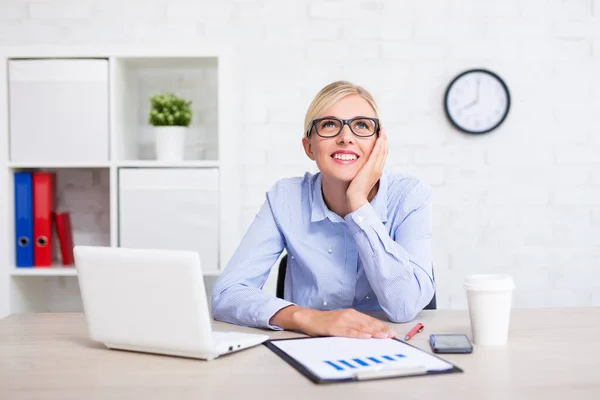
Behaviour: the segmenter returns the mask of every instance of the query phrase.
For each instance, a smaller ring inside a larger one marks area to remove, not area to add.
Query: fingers
[[[383,171],[383,167],[384,167],[387,156],[388,150],[388,145],[387,136],[384,128],[382,127],[380,131],[380,137],[379,135],[377,146],[379,147],[377,155],[376,162],[374,168],[379,172]]]
[[[374,338],[392,338],[398,335],[393,329],[388,327],[381,321],[352,309],[329,311],[321,312],[317,315],[323,317],[316,321],[312,325],[313,330],[319,335],[344,337],[365,339]]]
[[[374,167],[377,163],[381,150],[381,143],[378,138],[377,140],[365,165],[370,165]]]
[[[388,327],[382,322],[376,319],[370,317],[369,324],[369,329],[367,332],[371,334],[373,337],[382,338],[389,338],[394,337],[398,334],[394,330]]]
[[[383,338],[389,338],[397,336],[396,332],[389,328],[381,321],[377,319],[364,314],[352,309],[348,310],[351,314],[351,318],[356,321],[356,325],[350,327],[372,337]]]
[[[380,168],[381,160],[382,155],[384,158],[383,162],[385,162],[385,158],[387,154],[387,138],[384,128],[382,127],[379,134],[379,137],[376,139],[375,144],[368,159],[365,164],[365,167],[370,166],[376,171]]]
[[[340,333],[342,334],[338,336],[341,336],[351,338],[368,339],[372,337],[372,335],[368,333],[356,329],[348,328],[344,328]]]
[[[378,167],[381,161],[380,160],[382,154],[384,150],[382,146],[383,142],[380,136],[376,141],[374,146],[368,159],[366,162],[364,167],[371,168],[372,171],[378,171]]]

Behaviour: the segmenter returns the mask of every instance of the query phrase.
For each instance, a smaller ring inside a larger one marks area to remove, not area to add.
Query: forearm
[[[256,327],[273,329],[277,330],[284,327],[278,325],[274,326],[269,322],[272,316],[281,309],[293,304],[285,300],[273,296],[257,288],[241,285],[233,285],[219,293],[215,293],[213,297],[212,310],[212,314],[214,319],[235,324]]]
[[[283,308],[278,311],[274,314],[270,320],[269,324],[273,326],[277,326],[285,330],[290,330],[303,331],[303,326],[302,322],[306,320],[306,316],[310,311],[310,309],[294,305],[290,305]]]
[[[212,315],[215,319],[231,323],[255,327],[278,329],[269,325],[269,319],[280,309],[292,303],[278,298],[262,290],[265,283],[274,264],[283,250],[283,239],[270,208],[270,204],[267,200],[261,208],[226,267],[212,286]]]
[[[384,338],[396,337],[397,333],[378,320],[352,309],[334,310],[324,311],[301,307],[293,305],[282,309],[275,314],[271,320],[272,324],[284,327],[288,330],[300,331],[310,336],[343,336],[359,338],[369,338],[373,337]]]
[[[382,246],[372,251],[370,242],[359,245],[359,255],[368,280],[382,308],[391,320],[398,323],[411,321],[430,301],[434,292],[433,281],[425,271],[411,262],[408,256],[404,257],[401,251],[389,252]],[[368,242],[368,238],[355,238],[355,240]]]
[[[430,300],[434,291],[433,282],[430,276],[431,261],[430,250],[430,240],[427,236],[408,240],[410,244],[410,250],[405,248],[390,237],[385,226],[378,219],[372,208],[368,204],[347,219],[350,232],[355,241],[360,258],[368,280],[382,308],[393,322],[405,322],[411,320]]]

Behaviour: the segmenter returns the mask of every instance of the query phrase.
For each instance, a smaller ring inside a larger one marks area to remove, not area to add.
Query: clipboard
[[[435,355],[424,351],[399,339],[355,339],[335,337],[298,337],[300,338],[270,339],[262,344],[268,348],[303,375],[314,383],[321,384],[352,382],[454,373],[460,373],[464,372],[461,368]],[[347,355],[342,357],[342,351]]]

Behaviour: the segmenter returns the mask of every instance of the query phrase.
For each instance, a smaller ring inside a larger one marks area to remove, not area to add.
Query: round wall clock
[[[491,71],[483,69],[472,69],[463,72],[454,78],[447,87],[444,99],[444,106],[446,115],[450,122],[458,129],[466,133],[481,134],[489,132],[495,129],[503,123],[508,114],[511,102],[508,87],[500,77]]]

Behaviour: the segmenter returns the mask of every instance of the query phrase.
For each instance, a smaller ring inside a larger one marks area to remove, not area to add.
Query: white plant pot
[[[183,126],[154,126],[155,138],[155,148],[157,160],[164,161],[181,161],[184,159],[185,145],[185,139],[187,131],[187,127]]]

